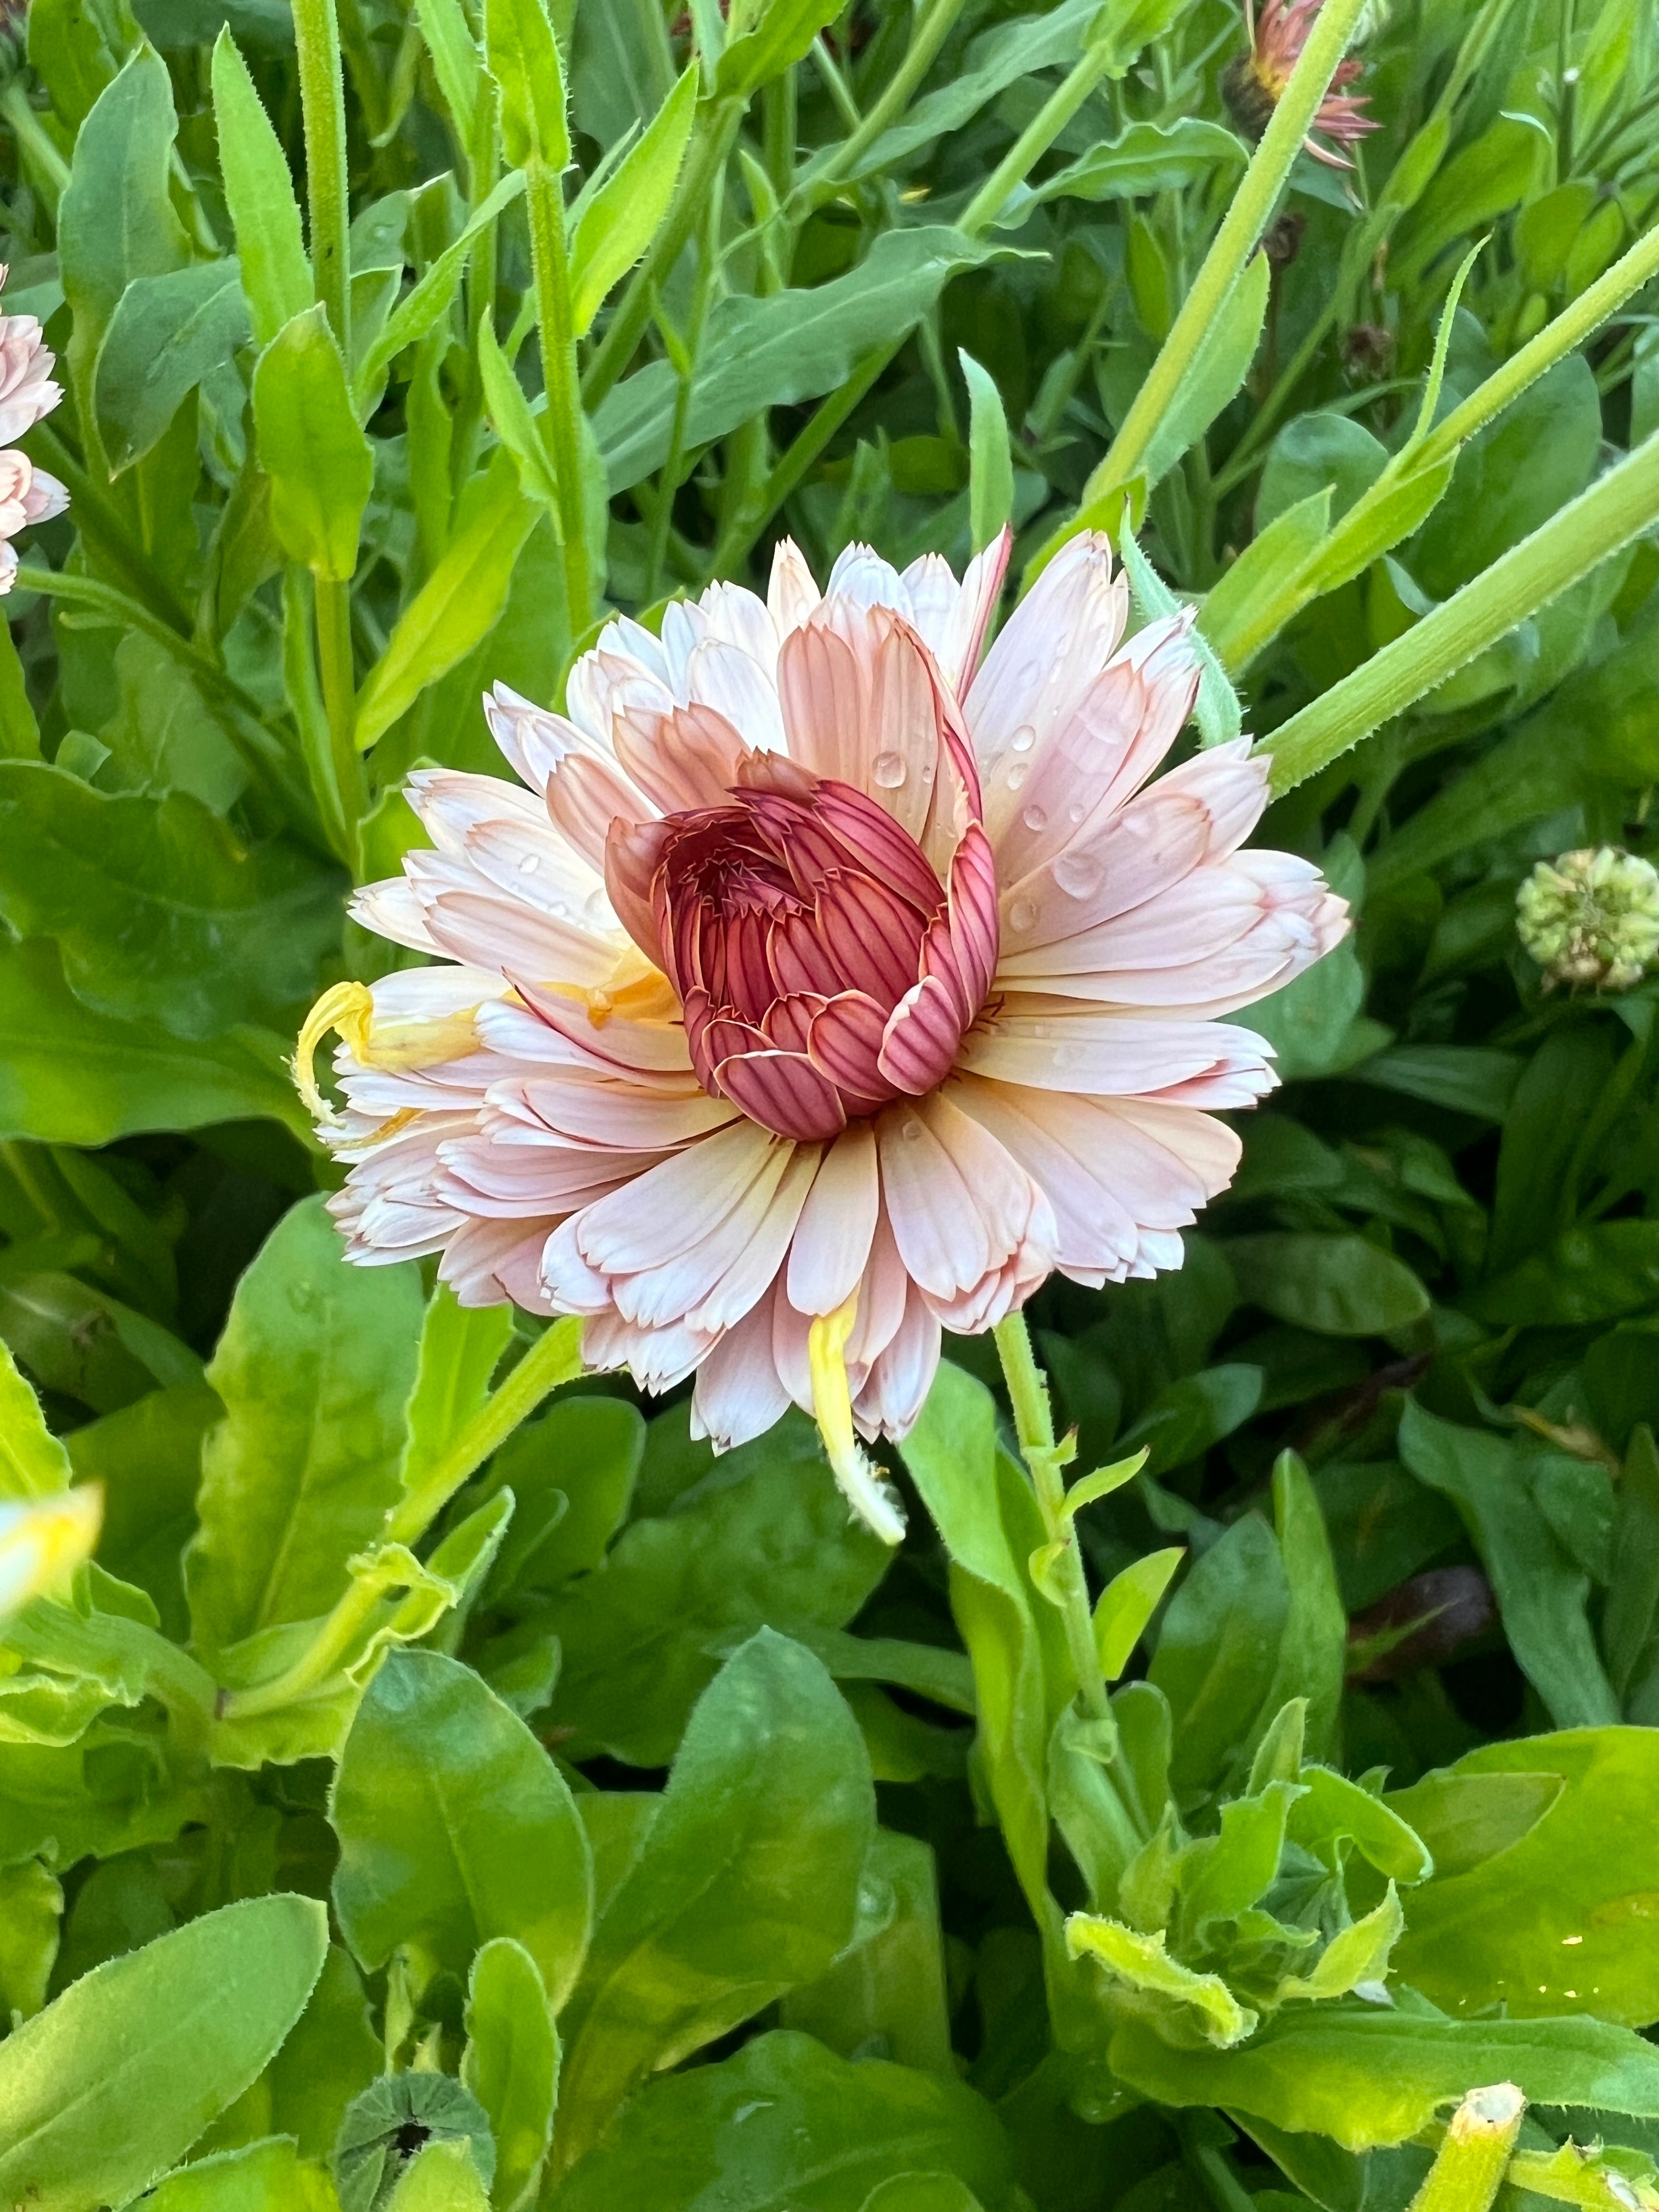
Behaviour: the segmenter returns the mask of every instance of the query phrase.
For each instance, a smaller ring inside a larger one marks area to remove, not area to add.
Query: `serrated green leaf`
[[[226,203],[235,235],[241,284],[246,294],[254,343],[263,349],[291,319],[304,313],[313,299],[312,273],[305,246],[300,210],[286,156],[228,25],[221,32],[212,53],[212,96]]]
[[[694,64],[684,71],[640,139],[582,210],[571,242],[569,275],[574,331],[578,339],[586,335],[608,293],[645,252],[672,204],[690,131],[696,101],[697,71]]]

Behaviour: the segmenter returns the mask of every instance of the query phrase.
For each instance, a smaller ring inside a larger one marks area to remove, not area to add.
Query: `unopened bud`
[[[1650,862],[1612,847],[1577,850],[1535,866],[1516,896],[1517,931],[1522,945],[1543,969],[1543,988],[1547,993],[1561,984],[1616,993],[1632,988],[1659,958],[1659,872]]]

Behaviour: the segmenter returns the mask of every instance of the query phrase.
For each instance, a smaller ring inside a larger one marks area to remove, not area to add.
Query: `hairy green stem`
[[[592,588],[585,530],[581,433],[582,405],[570,304],[563,195],[558,177],[537,156],[526,167],[526,204],[528,215],[546,403],[542,432],[555,472],[570,632],[580,636],[592,614]]]
[[[298,59],[306,159],[308,230],[316,298],[325,307],[344,359],[351,361],[349,169],[340,36],[334,0],[293,0],[292,10]]]
[[[410,1547],[424,1534],[451,1498],[555,1389],[582,1374],[581,1321],[573,1318],[555,1322],[529,1350],[426,1475],[387,1516],[378,1541]],[[325,1686],[337,1673],[374,1621],[385,1594],[366,1578],[355,1580],[325,1620],[309,1649],[289,1669],[271,1681],[242,1691],[221,1693],[219,1710],[223,1719],[247,1718],[283,1709]]]
[[[102,484],[82,465],[48,422],[37,422],[27,434],[31,455],[59,477],[69,492],[77,528],[96,550],[100,560],[118,569],[128,589],[161,622],[186,639],[190,634],[190,623],[184,607],[155,574],[111,498],[106,484]]]
[[[650,319],[656,294],[690,236],[717,178],[722,175],[743,118],[744,102],[727,96],[710,102],[698,115],[683,172],[665,220],[625,289],[582,380],[581,395],[591,413],[626,370]]]
[[[1036,1364],[1024,1312],[1015,1311],[996,1326],[994,1334],[1022,1453],[1032,1481],[1049,1542],[1060,1547],[1052,1571],[1052,1580],[1063,1596],[1062,1613],[1067,1644],[1085,1709],[1091,1719],[1109,1720],[1110,1708],[1095,1644],[1091,1608],[1074,1524],[1064,1512],[1065,1486],[1057,1458],[1051,1407],[1046,1381]]]
[[[1157,432],[1173,404],[1264,230],[1366,0],[1326,0],[1285,91],[1170,331],[1104,458],[1089,478],[1078,514],[1060,527],[1034,557],[1026,572],[1027,586],[1061,545],[1079,532],[1115,521],[1119,496],[1138,473]]]
[[[1412,2202],[1410,2212],[1488,2212],[1502,2182],[1521,2127],[1527,2101],[1518,2087],[1506,2082],[1470,2090],[1453,2114],[1434,2164]]]
[[[1438,607],[1273,732],[1261,747],[1272,755],[1272,791],[1279,796],[1314,774],[1426,694],[1652,525],[1659,516],[1659,434],[1656,434],[1600,480]]]
[[[330,742],[331,772],[345,836],[344,857],[356,877],[362,877],[360,823],[368,802],[362,763],[355,739],[356,681],[350,631],[350,586],[345,580],[318,580],[315,587],[318,657]]]

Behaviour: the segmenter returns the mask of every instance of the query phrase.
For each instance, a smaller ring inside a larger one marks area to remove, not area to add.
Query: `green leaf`
[[[363,1269],[346,1264],[337,1232],[319,1197],[292,1208],[275,1229],[240,1282],[207,1377],[226,1407],[225,1419],[206,1440],[200,1501],[201,1530],[187,1559],[187,1583],[198,1641],[215,1650],[281,1624],[323,1614],[347,1588],[347,1560],[377,1534],[386,1510],[397,1501],[406,1433],[404,1410],[414,1382],[421,1309],[418,1276],[411,1265]]]
[[[569,278],[574,336],[585,337],[608,293],[646,252],[672,204],[690,131],[696,101],[698,72],[695,64],[685,70],[640,139],[582,210],[571,242]]]
[[[145,2212],[337,2212],[326,2179],[316,2168],[301,2166],[293,2142],[273,2139],[196,2160],[169,2175],[144,2201]]]
[[[1275,599],[1322,540],[1329,522],[1332,494],[1328,487],[1314,490],[1267,522],[1259,515],[1255,537],[1203,598],[1197,625],[1223,662],[1236,668],[1243,656],[1243,641],[1255,629],[1261,606]]]
[[[259,460],[271,481],[271,524],[287,557],[308,567],[321,579],[348,580],[356,568],[362,516],[373,484],[374,462],[368,442],[357,422],[343,359],[321,303],[289,319],[261,355],[253,375],[252,398]]]
[[[879,2047],[892,2060],[954,2080],[957,2072],[952,2055],[937,1867],[933,1848],[917,1838],[880,1829],[866,1863],[866,1883],[891,1899],[891,1916],[866,1940],[858,1942],[819,1979],[789,1990],[781,2002],[779,2025],[811,2033],[830,2048],[850,2058]]]
[[[1066,1948],[1071,1957],[1094,1960],[1111,1982],[1122,1984],[1140,1996],[1165,2001],[1185,2014],[1206,2041],[1225,2050],[1250,2034],[1257,2021],[1257,2014],[1240,2005],[1218,1974],[1195,1972],[1166,1955],[1164,1933],[1140,1934],[1110,1918],[1080,1912],[1066,1921]]]
[[[31,2017],[43,2008],[58,1946],[64,1899],[60,1884],[39,1858],[31,1857],[0,1871],[0,2008],[9,2016]]]
[[[209,1043],[192,1043],[159,1035],[152,1024],[114,1018],[88,1007],[69,990],[56,946],[38,941],[0,946],[0,1139],[18,1138],[94,1147],[144,1130],[193,1128],[213,1123],[270,1118],[304,1132],[308,1125],[284,1067],[280,1041],[266,1031],[241,1028]]]
[[[1404,1913],[1391,1881],[1382,1901],[1358,1921],[1340,1930],[1329,1942],[1309,1974],[1285,1977],[1273,1994],[1278,2004],[1292,2001],[1328,2002],[1347,1996],[1361,1986],[1374,1989],[1384,1984],[1393,1952],[1404,1924]]]
[[[94,378],[94,402],[100,432],[112,472],[118,473],[143,458],[160,441],[183,402],[210,372],[222,366],[251,332],[237,261],[232,259],[191,265],[160,275],[137,277],[129,284],[113,313],[99,354]]]
[[[1328,1766],[1309,1765],[1299,1767],[1297,1778],[1303,1791],[1290,1811],[1287,1831],[1291,1839],[1334,1868],[1341,1862],[1339,1843],[1350,1838],[1370,1864],[1389,1878],[1411,1886],[1423,1882],[1435,1871],[1431,1852],[1395,1803],[1387,1803]]]
[[[476,109],[483,73],[477,40],[461,0],[416,0],[416,20],[431,57],[441,94],[449,110],[460,143],[471,145]]]
[[[274,2130],[294,2136],[304,2157],[324,2157],[334,2146],[347,2106],[378,2075],[384,2053],[373,2028],[362,1978],[348,1952],[331,1943],[311,1999],[262,2080],[270,2093],[270,2125]]]
[[[645,1444],[645,1425],[635,1409],[617,1399],[579,1395],[560,1399],[543,1419],[519,1428],[490,1464],[489,1487],[509,1487],[516,1499],[514,1522],[495,1565],[492,1589],[548,1589],[598,1567],[628,1513]],[[706,1537],[708,1526],[695,1516],[687,1522]]]
[[[1231,1239],[1224,1248],[1244,1297],[1276,1318],[1323,1334],[1347,1337],[1391,1334],[1411,1327],[1429,1312],[1429,1296],[1418,1277],[1401,1261],[1358,1234],[1322,1234],[1285,1231]]]
[[[861,357],[876,347],[893,346],[925,315],[952,275],[992,258],[999,250],[943,225],[882,233],[858,267],[811,289],[793,289],[769,297],[730,296],[710,310],[686,417],[685,442],[692,449],[725,435],[769,408],[821,396],[848,380]],[[625,491],[661,466],[669,453],[680,387],[678,374],[666,361],[650,364],[617,386],[592,419],[611,493]]]
[[[386,2212],[489,2212],[491,2199],[478,2172],[470,2146],[464,2142],[435,2142],[427,2145],[406,2169],[386,2203]]]
[[[1173,1773],[1182,1789],[1200,1791],[1243,1759],[1259,1719],[1271,1719],[1278,1704],[1263,1711],[1278,1670],[1279,1650],[1290,1614],[1291,1597],[1279,1545],[1265,1522],[1253,1512],[1238,1520],[1195,1561],[1165,1611],[1148,1677],[1173,1708],[1176,1749]]]
[[[558,1591],[546,1616],[565,1647],[554,1717],[575,1729],[566,1748],[579,1759],[601,1749],[638,1765],[662,1765],[672,1757],[695,1701],[715,1675],[720,1656],[763,1625],[789,1634],[845,1626],[888,1568],[890,1553],[862,1524],[850,1520],[813,1431],[803,1419],[720,1460],[718,1472],[659,1517],[635,1518],[596,1571]],[[573,1465],[569,1487],[580,1484]]]
[[[66,1446],[76,1482],[98,1481],[104,1494],[104,1521],[98,1549],[102,1566],[147,1591],[155,1603],[163,1632],[182,1643],[190,1632],[179,1556],[196,1526],[196,1501],[204,1435],[223,1413],[218,1399],[205,1387],[186,1383],[149,1393],[136,1401],[72,1431]]]
[[[513,1310],[505,1304],[464,1308],[447,1284],[439,1283],[428,1303],[422,1328],[415,1388],[408,1407],[408,1436],[403,1473],[404,1488],[413,1487],[431,1471],[487,1400],[491,1379],[513,1334]]]
[[[1275,1461],[1272,1479],[1275,1526],[1289,1595],[1289,1606],[1274,1674],[1263,1702],[1263,1726],[1291,1697],[1305,1700],[1305,1738],[1310,1756],[1319,1759],[1334,1754],[1345,1678],[1348,1625],[1318,1499],[1302,1460],[1288,1450]]]
[[[495,1936],[514,1936],[537,1964],[556,2008],[568,1996],[586,1947],[592,1903],[591,1859],[585,1833],[560,1771],[525,1726],[469,1668],[432,1651],[391,1653],[366,1692],[341,1756],[330,1806],[342,1853],[333,1889],[336,1913],[356,1955],[368,1969],[379,1968],[400,1945],[435,1966],[463,1973],[479,1947]]]
[[[559,510],[558,491],[553,467],[529,402],[514,369],[502,351],[488,317],[481,322],[478,336],[478,363],[487,410],[497,434],[517,467],[520,489],[526,498],[538,501],[554,519],[556,532]]]
[[[951,1561],[951,1607],[974,1665],[981,1757],[1010,1856],[1034,1914],[1052,1942],[1059,1937],[1059,1912],[1048,1890],[1048,1820],[1046,1797],[1048,1748],[1054,1722],[1074,1691],[1058,1614],[1048,1604],[1035,1607],[1024,1564],[1046,1537],[1029,1484],[997,1449],[995,1404],[981,1384],[947,1362],[942,1364],[919,1420],[901,1447],[906,1466],[939,1532]]]
[[[871,2190],[896,2174],[918,2172],[952,2173],[988,2206],[1006,2203],[1011,2179],[1010,2151],[992,2109],[963,2085],[875,2058],[848,2063],[808,2035],[777,2031],[752,2040],[734,2057],[653,2082],[630,2104],[626,2116],[544,2201],[550,2212],[616,2212],[620,2206],[651,2207],[651,2212],[690,2212],[717,2203],[724,2212],[862,2212]]]
[[[1418,1479],[1452,1498],[1469,1530],[1492,1583],[1515,1660],[1536,1688],[1557,1725],[1595,1727],[1618,1719],[1618,1711],[1585,1616],[1589,1578],[1573,1560],[1528,1493],[1512,1445],[1502,1437],[1445,1422],[1412,1401],[1404,1409],[1400,1425],[1400,1455]]]
[[[93,2205],[125,2203],[172,2168],[210,2121],[246,2089],[264,2067],[301,2014],[322,1965],[327,1942],[325,1907],[309,1898],[273,1894],[233,1904],[94,1970],[0,2045],[0,2106],[7,2124],[0,2154],[0,2197],[46,2212],[84,2212]]]
[[[1184,1547],[1177,1547],[1146,1554],[1118,1573],[1102,1592],[1094,1609],[1094,1634],[1102,1671],[1106,1681],[1114,1682],[1122,1674],[1186,1553]]]
[[[1659,2053],[1626,2029],[1589,2020],[1452,2021],[1424,2008],[1352,2006],[1346,2002],[1277,2014],[1244,2047],[1232,2051],[1177,2051],[1139,2022],[1119,2027],[1109,2045],[1109,2064],[1123,2082],[1159,2102],[1177,2106],[1214,2104],[1282,2129],[1317,2131],[1353,2152],[1405,2140],[1429,2126],[1445,2106],[1460,2101],[1471,2083],[1512,2080],[1534,2103],[1589,2106],[1605,2112],[1659,2117]]]
[[[478,2185],[494,2178],[495,2148],[486,2114],[472,2094],[452,2077],[431,2069],[421,2068],[381,2075],[355,2100],[344,2117],[331,2160],[343,2212],[377,2212],[402,2199],[400,2185],[422,2164],[428,2171],[413,2191],[414,2201],[429,2212],[471,2212],[488,2202]],[[430,2160],[434,2149],[445,2154],[441,2160]]]
[[[56,938],[68,980],[84,1004],[111,1016],[155,1021],[184,1038],[212,1037],[252,1014],[276,1022],[314,992],[319,956],[337,936],[340,878],[290,844],[246,848],[201,801],[179,792],[161,799],[100,793],[61,769],[41,763],[0,762],[0,913],[21,936]]]
[[[512,1938],[495,1937],[479,1949],[470,1976],[466,2011],[467,2043],[460,2077],[488,2113],[496,2148],[495,2201],[505,2207],[533,2203],[550,2141],[557,2093],[560,2046],[542,1976],[529,1952]]]
[[[899,168],[909,155],[958,130],[1005,89],[1047,69],[1068,66],[1077,57],[1100,11],[1100,0],[1060,0],[1060,4],[994,24],[969,44],[961,64],[934,88],[911,104],[901,119],[878,137],[850,173],[852,179]]]
[[[1200,629],[1195,626],[1188,635],[1200,665],[1200,688],[1194,711],[1205,746],[1230,742],[1243,732],[1243,706],[1218,657]],[[1120,556],[1129,578],[1137,609],[1145,623],[1176,614],[1182,604],[1158,575],[1126,523],[1119,536]]]
[[[515,170],[500,180],[459,233],[389,314],[357,367],[355,382],[360,411],[364,411],[374,396],[379,380],[397,356],[427,336],[452,307],[473,249],[483,234],[493,229],[506,209],[524,194],[524,173]]]
[[[1530,1825],[1468,1867],[1443,1869],[1410,1899],[1407,1935],[1395,1960],[1401,1973],[1446,2009],[1473,2014],[1498,2006],[1514,2017],[1532,2018],[1580,2011],[1637,2027],[1659,2018],[1659,1942],[1651,1871],[1651,1808],[1659,1779],[1659,1737],[1645,1728],[1605,1727],[1485,1746],[1389,1802],[1410,1820],[1417,1798],[1430,1800],[1449,1781],[1561,1778],[1559,1792]]]
[[[1140,466],[1149,489],[1156,484],[1202,436],[1242,386],[1261,337],[1270,289],[1270,271],[1266,254],[1258,251],[1239,276],[1218,317],[1202,339],[1176,397],[1150,438]]]
[[[501,450],[492,461],[471,511],[428,580],[398,619],[384,653],[363,685],[356,711],[356,743],[365,750],[414,705],[422,692],[473,651],[496,623],[505,605],[517,558],[543,510],[521,493],[512,456]]]
[[[535,162],[558,175],[571,160],[562,68],[557,44],[543,0],[484,0],[485,63],[501,93],[500,123],[503,151],[510,165],[521,169]]]
[[[755,26],[729,41],[720,57],[714,88],[720,95],[745,99],[808,53],[815,39],[841,12],[836,0],[761,0],[747,12]]]
[[[0,1341],[0,1498],[13,1500],[49,1497],[69,1488],[71,1478],[70,1461],[63,1443],[48,1430],[36,1395],[19,1372],[5,1344]]]
[[[1651,1308],[1659,1298],[1659,1221],[1623,1219],[1581,1224],[1563,1234],[1547,1249],[1477,1290],[1471,1304],[1481,1318],[1502,1323],[1562,1327],[1600,1324]]]
[[[963,349],[958,349],[958,360],[969,389],[970,405],[969,456],[969,513],[971,544],[977,553],[999,535],[1012,514],[1014,493],[1012,451],[1006,416],[995,380],[984,368]]]
[[[600,1919],[565,2027],[567,2053],[561,2095],[557,2154],[567,2164],[591,2145],[617,2103],[650,2071],[671,2066],[758,2012],[792,1985],[819,1978],[850,1941],[859,1913],[861,1873],[875,1830],[875,1804],[868,1761],[856,1724],[819,1662],[799,1645],[763,1629],[728,1661],[694,1710],[648,1837]]]
[[[169,167],[177,127],[168,70],[160,57],[143,43],[99,97],[76,137],[71,174],[58,210],[58,252],[64,295],[73,316],[68,356],[72,375],[82,393],[88,395],[98,351],[128,283],[180,269],[188,258],[185,236],[168,193]]]
[[[214,46],[211,66],[212,97],[227,208],[233,225],[254,342],[262,350],[292,319],[306,312],[313,296],[312,274],[304,243],[300,211],[287,159],[228,25]]]
[[[1249,149],[1231,131],[1194,115],[1186,115],[1168,125],[1133,122],[1115,138],[1100,143],[1010,205],[999,220],[1001,227],[1013,227],[1024,221],[1031,206],[1066,197],[1091,202],[1146,197],[1206,181],[1224,167],[1243,167]]]

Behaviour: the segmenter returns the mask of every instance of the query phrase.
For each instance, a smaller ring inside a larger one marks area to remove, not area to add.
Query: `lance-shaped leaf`
[[[368,440],[356,422],[344,361],[319,303],[290,319],[263,353],[254,374],[252,393],[259,461],[271,480],[271,524],[286,556],[327,580],[346,580],[355,571],[362,514],[372,487],[374,462]]]
[[[228,27],[222,30],[212,57],[212,94],[226,202],[236,237],[241,283],[251,314],[254,341],[263,349],[294,316],[302,313],[313,300],[312,274],[305,248],[300,211],[287,159]]]

